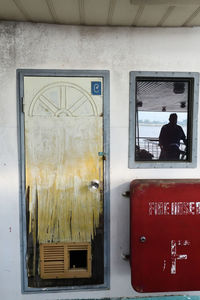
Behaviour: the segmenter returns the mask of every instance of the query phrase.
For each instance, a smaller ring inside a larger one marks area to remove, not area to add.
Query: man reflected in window
[[[170,161],[179,160],[182,153],[183,157],[185,153],[185,152],[180,150],[180,141],[182,140],[186,146],[186,137],[184,132],[181,126],[177,125],[177,120],[178,118],[176,113],[174,113],[170,115],[169,119],[169,123],[163,126],[161,129],[159,137],[159,145],[161,149],[161,153],[159,159],[162,160],[172,160]]]

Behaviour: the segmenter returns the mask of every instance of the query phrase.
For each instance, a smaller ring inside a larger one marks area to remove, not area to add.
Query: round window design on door
[[[57,83],[50,84],[44,87],[36,94],[31,103],[29,110],[29,116],[38,116],[71,117],[83,117],[96,116],[98,115],[97,111],[97,107],[92,97],[86,90],[79,86],[73,83],[67,82],[55,82]]]

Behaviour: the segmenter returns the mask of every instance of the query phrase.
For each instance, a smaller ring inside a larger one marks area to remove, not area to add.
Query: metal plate
[[[131,182],[131,267],[132,287],[139,292],[160,292],[200,290],[199,269],[200,271],[200,257],[199,253],[200,245],[200,238],[199,234],[200,222],[200,180],[136,180]]]

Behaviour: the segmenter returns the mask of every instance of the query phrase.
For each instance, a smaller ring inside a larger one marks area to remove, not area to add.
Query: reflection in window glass
[[[180,78],[161,78],[163,79],[141,78],[136,79],[136,132],[135,155],[135,161],[190,161],[190,143],[188,142],[190,138],[190,130],[188,130],[190,122],[189,114],[190,104],[189,100],[191,94],[190,79]]]

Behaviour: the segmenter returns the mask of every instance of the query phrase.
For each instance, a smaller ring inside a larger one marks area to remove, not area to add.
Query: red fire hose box
[[[130,226],[131,231],[130,235],[131,243],[131,280],[133,288],[139,292],[160,292],[200,290],[200,180],[183,179],[185,180],[135,180],[131,182],[130,193],[131,208],[130,212],[131,216]]]

